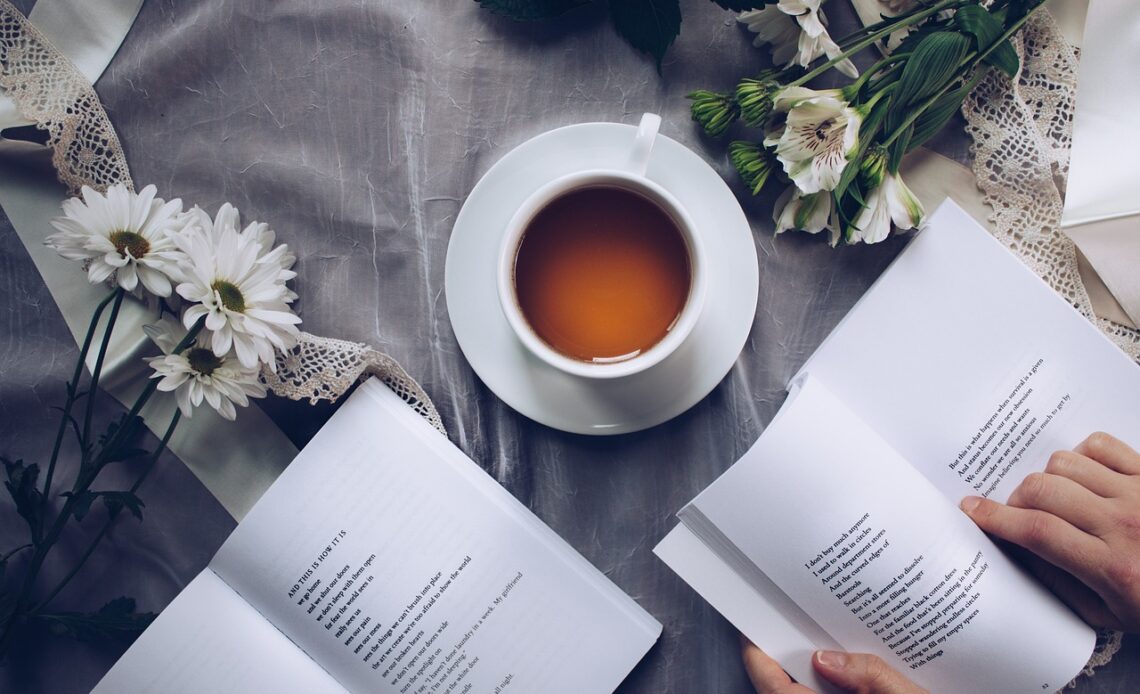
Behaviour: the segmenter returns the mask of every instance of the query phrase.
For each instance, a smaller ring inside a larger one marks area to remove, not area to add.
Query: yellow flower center
[[[128,257],[128,252],[131,257],[137,259],[144,257],[150,251],[150,243],[146,238],[135,232],[121,230],[117,230],[110,233],[108,238],[122,257]]]
[[[216,280],[211,286],[213,290],[217,293],[224,307],[229,310],[234,312],[243,313],[246,308],[243,295],[238,287],[228,281],[222,280]]]
[[[215,355],[211,350],[198,347],[194,347],[189,350],[186,356],[191,368],[198,373],[208,376],[212,374],[215,370],[222,366],[223,360]]]

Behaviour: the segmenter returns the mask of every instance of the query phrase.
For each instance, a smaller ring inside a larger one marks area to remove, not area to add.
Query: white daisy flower
[[[259,380],[259,368],[243,366],[231,353],[221,357],[216,355],[201,335],[192,345],[179,354],[170,353],[187,333],[176,321],[165,319],[160,324],[144,326],[144,330],[164,352],[165,356],[146,359],[155,372],[149,378],[160,379],[156,389],[166,392],[174,392],[177,404],[183,415],[189,418],[193,412],[204,400],[224,418],[233,421],[236,417],[235,404],[246,407],[250,397],[263,398],[266,394],[266,388]]]
[[[773,220],[776,224],[776,234],[791,230],[797,230],[816,234],[828,228],[830,237],[829,242],[832,247],[836,246],[840,238],[838,221],[834,212],[832,195],[826,191],[804,195],[796,186],[789,186],[777,201],[774,207]]]
[[[765,146],[774,146],[777,158],[786,173],[804,195],[834,189],[837,185],[848,162],[849,155],[856,149],[862,116],[843,99],[839,90],[818,91],[802,87],[788,87],[777,93],[774,102],[774,111],[787,113],[785,120],[768,135],[764,142]]]
[[[741,13],[737,19],[757,35],[753,42],[755,46],[769,45],[774,63],[807,67],[824,54],[829,60],[839,57],[843,52],[826,30],[827,18],[820,7],[822,0],[780,0],[779,4]],[[835,69],[852,78],[858,77],[858,71],[850,59],[844,59],[835,65]]]
[[[53,219],[50,224],[60,232],[47,237],[46,243],[67,259],[84,262],[89,279],[95,285],[113,277],[115,283],[127,291],[134,291],[140,282],[146,290],[160,297],[171,296],[171,274],[177,272],[175,247],[170,235],[183,225],[181,199],[166,202],[155,197],[156,189],[152,184],[137,193],[128,191],[124,184],[112,185],[104,195],[84,185],[81,191],[83,199],[70,198],[62,203],[64,216]]]
[[[231,204],[227,202],[223,204],[212,219],[209,214],[196,205],[185,214],[188,223],[196,225],[207,231],[212,243],[216,243],[226,228],[241,229],[239,211]],[[275,233],[266,223],[254,221],[245,227],[241,233],[255,237],[261,249],[262,261],[277,261],[283,270],[290,271],[297,260],[286,244],[274,247],[276,237]],[[286,301],[290,303],[298,297],[292,290],[285,289],[288,297]]]
[[[757,35],[752,44],[757,47],[768,45],[772,56],[773,63],[790,66],[796,62],[799,37],[802,32],[794,18],[780,10],[777,6],[769,5],[761,9],[747,11],[738,15],[738,21],[746,25],[749,30]]]
[[[192,222],[183,233],[175,236],[175,243],[184,255],[181,261],[182,283],[175,289],[182,298],[195,303],[186,310],[182,319],[188,328],[205,316],[205,326],[211,335],[211,346],[216,356],[224,356],[232,349],[243,366],[254,367],[260,361],[275,371],[275,350],[286,350],[297,344],[299,319],[288,305],[297,297],[284,283],[297,275],[290,269],[295,259],[286,246],[271,247],[274,237],[265,225],[255,222],[238,231],[238,213],[226,204],[208,226],[203,223],[209,215],[191,213]]]

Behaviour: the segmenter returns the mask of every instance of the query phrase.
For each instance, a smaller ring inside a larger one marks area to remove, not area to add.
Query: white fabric
[[[1060,227],[1072,132],[1072,116],[1077,80],[1079,49],[1067,41],[1049,12],[1037,12],[1012,40],[1022,62],[1016,77],[1012,80],[994,69],[968,97],[961,108],[973,141],[974,171],[987,203],[993,208],[994,235],[1018,255],[1034,271],[1134,359],[1140,359],[1140,331],[1097,316],[1079,273],[1076,248]]]
[[[1080,63],[1068,182],[1062,226],[1066,227],[1098,220],[1140,213],[1140,198],[1135,194],[1140,184],[1140,118],[1140,90],[1136,89],[1135,69],[1140,63],[1140,4],[1132,0],[1090,0]]]
[[[1131,326],[1140,326],[1140,234],[1140,215],[1109,219],[1069,228],[1065,231],[1073,240],[1126,315]]]
[[[240,423],[225,422],[208,408],[199,408],[193,418],[183,421],[169,444],[169,449],[185,463],[231,514],[240,519],[296,454],[296,448],[261,410],[253,405],[242,412]],[[43,238],[52,231],[47,221],[59,214],[60,204],[68,193],[56,179],[47,148],[0,139],[0,203],[44,279],[77,342],[82,340],[95,306],[105,294],[100,288],[91,286],[75,264],[65,260],[43,245]],[[31,16],[45,23],[37,27],[71,58],[89,81],[96,80],[114,55],[128,31],[141,4],[140,0],[40,0]],[[147,344],[140,327],[150,319],[142,304],[124,302],[104,367],[103,387],[128,407],[146,384],[146,368],[140,357]],[[160,434],[173,413],[173,399],[156,397],[143,413],[148,426]],[[6,127],[24,122],[0,110],[0,125]],[[5,96],[5,107],[16,108]]]
[[[101,190],[114,183],[133,184],[118,137],[90,83],[109,62],[131,24],[124,15],[110,14],[121,21],[95,21],[65,40],[75,40],[74,55],[88,68],[85,74],[63,57],[44,32],[30,23],[6,0],[0,0],[0,47],[4,52],[0,81],[21,112],[49,134],[48,149],[21,142],[0,141],[0,152],[9,158],[11,186],[0,199],[20,237],[48,285],[77,341],[81,340],[100,292],[84,281],[81,272],[42,246],[49,219],[59,213],[59,204],[66,195],[55,180],[56,176],[76,193],[82,184]],[[296,449],[255,405],[243,411],[241,426],[226,422],[210,412],[182,425],[170,443],[171,450],[183,460],[230,513],[240,519],[296,454]],[[337,400],[365,373],[376,375],[436,428],[446,434],[433,402],[395,360],[364,345],[302,333],[297,347],[279,356],[277,372],[263,371],[272,392],[292,399]],[[153,319],[140,304],[126,302],[104,366],[102,386],[127,406],[134,401],[150,374],[140,358],[153,351],[140,326]],[[43,16],[58,29],[87,19],[82,10],[56,0]],[[173,404],[154,402],[146,422],[158,433],[169,419]]]
[[[142,4],[142,0],[39,0],[27,17],[54,46],[70,59],[92,85],[104,71],[128,33]],[[8,97],[0,96],[0,128],[31,124],[21,116],[14,102]]]
[[[253,405],[242,410],[238,422],[225,422],[209,407],[198,408],[192,418],[182,421],[168,446],[181,459],[235,518],[241,519],[298,451],[261,409]],[[91,286],[76,263],[65,260],[43,244],[43,239],[51,230],[46,221],[59,214],[60,202],[68,195],[56,179],[45,149],[4,142],[0,149],[0,204],[40,272],[76,340],[82,341],[95,306],[106,294],[106,288]],[[148,368],[141,358],[147,344],[140,328],[153,317],[137,302],[124,302],[113,335],[100,386],[129,408],[145,385]],[[148,426],[159,435],[170,420],[175,405],[172,397],[155,397],[142,413]]]

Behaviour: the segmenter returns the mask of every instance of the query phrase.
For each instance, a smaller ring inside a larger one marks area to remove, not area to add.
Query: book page
[[[814,650],[840,648],[837,642],[819,628],[805,623],[810,620],[795,603],[764,575],[757,581],[747,580],[710,548],[682,522],[668,533],[654,549],[654,553],[744,635],[780,664],[795,680],[820,694],[828,694],[839,691],[816,674],[810,662]]]
[[[208,568],[194,579],[159,616],[93,690],[93,694],[121,694],[133,692],[161,692],[165,694],[245,694],[249,692],[306,692],[312,694],[344,694],[344,688],[239,596]]]
[[[421,694],[612,691],[655,641],[661,627],[387,388],[372,380],[351,396],[238,527],[210,564],[220,576],[351,691]]]
[[[1052,452],[1073,447],[1094,431],[1104,430],[1140,449],[1140,369],[961,209],[946,202],[801,370],[819,379],[955,503],[966,495],[980,495],[1004,501],[1028,473],[1043,470]]]
[[[1093,649],[1095,633],[1039,584],[1023,573],[963,514],[818,381],[810,377],[753,448],[679,514],[687,526],[711,545],[710,527],[720,533],[848,651],[872,652],[931,691],[1041,692],[1058,690],[1079,672]]]

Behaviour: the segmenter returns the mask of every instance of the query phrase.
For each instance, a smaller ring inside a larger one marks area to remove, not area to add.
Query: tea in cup
[[[661,118],[647,113],[631,145],[630,166],[620,169],[596,169],[569,174],[544,185],[524,202],[509,224],[500,251],[498,286],[503,313],[522,343],[537,357],[568,374],[596,378],[609,378],[632,375],[659,363],[682,343],[695,325],[703,304],[705,280],[700,243],[689,215],[670,193],[644,176]]]

